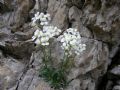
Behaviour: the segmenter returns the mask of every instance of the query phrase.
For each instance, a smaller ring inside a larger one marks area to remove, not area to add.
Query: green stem
[[[46,68],[47,66],[47,60],[46,55],[47,57],[46,51],[46,47],[44,46],[42,47],[43,55],[43,62],[45,65]]]
[[[69,63],[69,57],[67,53],[67,56],[64,52],[63,62],[62,60],[61,70],[64,72],[66,72],[67,68],[67,64]]]

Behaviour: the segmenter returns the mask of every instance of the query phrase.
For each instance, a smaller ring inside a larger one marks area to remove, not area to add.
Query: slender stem
[[[47,60],[46,55],[47,57],[46,52],[46,47],[44,46],[42,47],[43,55],[43,62],[45,65],[46,68],[47,66]]]
[[[61,67],[61,70],[64,72],[66,72],[67,68],[67,64],[69,60],[69,58],[68,54],[65,54],[67,51],[65,51],[63,59]]]

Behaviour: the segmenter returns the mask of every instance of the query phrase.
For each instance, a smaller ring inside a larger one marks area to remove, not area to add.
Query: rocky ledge
[[[120,90],[120,32],[120,0],[35,0],[0,0],[0,90],[53,90],[42,78],[38,77],[38,74],[41,63],[41,54],[40,50],[35,50],[33,42],[30,41],[31,38],[35,29],[30,26],[31,19],[36,11],[43,12],[47,12],[51,14],[52,19],[51,23],[64,31],[66,28],[73,27],[78,29],[82,37],[82,41],[87,44],[87,48],[83,54],[75,59],[75,66],[71,69],[71,73],[68,75],[68,79],[72,80],[69,86],[63,90]],[[59,48],[58,43],[54,42],[53,57],[62,58],[62,52]]]

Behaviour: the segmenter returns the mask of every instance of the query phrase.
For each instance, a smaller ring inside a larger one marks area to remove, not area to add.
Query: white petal
[[[40,16],[43,17],[44,15],[44,13],[40,13]]]
[[[41,37],[41,42],[45,42],[46,41],[44,37],[42,39]]]
[[[65,48],[64,46],[65,50],[66,50],[70,49],[69,48],[67,45]]]
[[[49,42],[46,42],[41,44],[44,46],[50,45],[49,44]]]
[[[70,41],[71,46],[72,45],[75,45],[76,44],[76,40],[72,40],[74,41]]]
[[[41,22],[40,25],[44,25],[44,22]]]
[[[47,43],[46,41],[46,45],[49,45],[48,41]]]
[[[61,32],[60,28],[59,30],[58,28],[58,32]]]
[[[40,20],[44,22],[48,20],[45,18],[40,18]]]
[[[47,17],[50,17],[50,14],[46,14]]]
[[[59,35],[59,32],[56,32],[56,35]]]
[[[63,38],[62,37],[61,42],[64,42],[66,40]]]
[[[48,22],[44,22],[45,25],[48,25]]]
[[[36,38],[34,35],[32,38],[32,40],[33,42]]]
[[[35,36],[39,36],[38,35],[40,31],[37,29],[34,33]]]
[[[35,42],[35,44],[39,45],[40,44],[41,44],[40,40],[38,38]]]
[[[64,48],[66,45],[66,43],[63,43]]]
[[[43,43],[41,45],[45,46],[47,44]]]

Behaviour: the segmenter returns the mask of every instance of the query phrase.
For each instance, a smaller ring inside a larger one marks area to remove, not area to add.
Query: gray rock
[[[85,89],[92,90],[97,90],[95,88],[95,84],[94,80],[93,80],[89,78],[89,79],[84,80],[81,82],[83,82],[81,86],[80,90],[87,90]]]
[[[120,85],[120,80],[119,81],[118,79],[117,84]]]
[[[82,11],[77,8],[77,7],[74,6],[70,8],[69,11],[69,20],[71,24],[71,27],[76,28],[80,31],[81,36],[91,38],[92,36],[91,32],[83,25],[81,20],[82,16],[81,18],[82,14]]]
[[[34,44],[28,39],[31,39],[32,35],[34,30],[30,29],[30,30],[27,29],[29,31],[24,31],[24,33],[22,32],[17,32],[13,34],[14,33],[11,33],[10,29],[6,27],[5,27],[1,29],[0,32],[0,47],[6,54],[10,54],[16,57],[17,58],[30,58],[30,56],[34,48]],[[27,28],[23,28],[25,29]]]
[[[119,65],[115,67],[109,72],[115,75],[120,77],[120,65]]]
[[[111,90],[120,90],[120,86],[116,86],[118,85],[114,86],[115,87]]]
[[[50,86],[45,84],[47,83],[40,79],[39,81],[37,71],[40,67],[42,54],[39,50],[32,52],[34,47],[33,44],[29,40],[33,34],[34,30],[29,27],[29,16],[32,9],[34,7],[32,15],[34,12],[34,10],[42,11],[50,13],[52,18],[51,24],[57,26],[63,30],[63,32],[67,28],[73,27],[78,29],[80,33],[83,38],[82,40],[87,44],[87,49],[80,56],[76,56],[75,62],[75,66],[71,69],[71,73],[68,75],[68,79],[73,79],[70,85],[68,90],[95,90],[96,85],[99,77],[103,75],[107,71],[108,63],[111,63],[110,59],[114,57],[119,47],[120,43],[120,0],[48,0],[36,0],[37,2],[35,6],[35,0],[0,0],[0,49],[3,53],[2,54],[0,50],[0,90],[4,90],[4,88],[10,88],[7,90],[51,90]],[[55,43],[52,48],[52,52],[53,52],[52,56],[54,57],[56,61],[53,63],[55,64],[59,63],[60,60],[63,56],[63,52],[58,46],[60,45]],[[117,66],[109,72],[115,77],[119,77],[119,66]],[[23,62],[28,64],[26,65],[20,62],[21,59],[10,59],[9,55],[15,58],[22,58],[22,61]],[[25,66],[28,68],[25,70]],[[58,57],[58,62],[56,59]]]
[[[50,0],[48,4],[48,7],[47,12],[50,13],[50,14],[52,18],[52,22],[51,20],[52,25],[57,26],[58,26],[58,28],[62,29],[66,29],[68,26],[68,17],[67,19],[68,11],[68,7],[66,7],[65,3],[67,2],[64,0],[58,1],[54,0]]]
[[[32,69],[31,69],[27,71],[24,77],[21,82],[20,82],[18,86],[18,90],[28,90],[29,87],[34,77],[35,73],[36,72]]]
[[[12,9],[12,11],[4,14],[2,16],[4,20],[6,23],[7,24],[11,26],[12,27],[12,31],[15,32],[19,29],[17,28],[21,28],[19,27],[22,26],[25,22],[27,19],[29,12],[33,7],[35,2],[33,1],[35,0],[27,0],[21,1],[23,0],[16,1],[18,0],[12,0],[14,1],[11,0],[7,1],[9,0],[5,0],[3,1],[6,6],[11,9]]]
[[[105,57],[108,56],[109,51],[108,50],[107,45],[104,44],[100,42],[95,40],[91,40],[89,39],[83,38],[84,44],[85,42],[87,46],[85,51],[78,57],[76,57],[75,63],[76,67],[77,67],[81,70],[79,70],[81,74],[84,74],[93,70],[98,69],[96,68],[101,67],[101,70],[103,68],[100,66],[104,66],[103,67],[104,70],[101,71],[104,73],[105,70],[106,72],[107,67],[106,67],[108,63],[108,58]]]
[[[67,5],[70,6],[76,6],[81,9],[84,5],[85,4],[85,0],[67,0]]]
[[[111,90],[113,87],[113,82],[109,80],[107,83],[106,87],[105,85],[106,89],[107,90]]]
[[[41,79],[40,81],[40,78],[36,76],[36,78],[35,76],[28,90],[55,90],[51,88],[48,84],[49,83],[47,83]]]
[[[19,78],[24,70],[25,68],[24,64],[21,63],[21,62],[14,60],[16,59],[11,58],[7,59],[9,58],[3,58],[1,59],[0,60],[0,89],[3,90],[4,90],[14,87],[17,83],[19,79]]]
[[[1,50],[0,51],[0,60],[3,56],[3,54]]]
[[[80,85],[81,83],[79,79],[76,79],[72,81],[67,88],[67,89],[64,90],[80,90]]]
[[[63,6],[59,8],[57,12],[56,12],[54,17],[52,21],[52,25],[56,26],[61,29],[66,29],[68,27],[68,23],[67,18],[68,10],[66,6]],[[62,18],[61,19],[61,17],[62,17]]]

